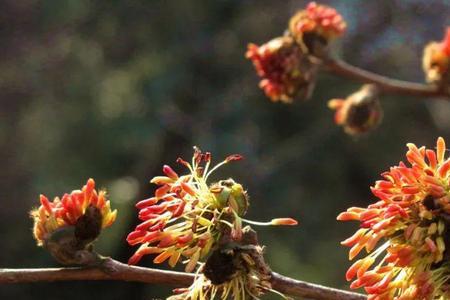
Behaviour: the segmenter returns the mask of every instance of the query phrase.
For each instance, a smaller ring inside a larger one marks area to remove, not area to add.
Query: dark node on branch
[[[60,264],[69,266],[84,265],[96,265],[99,261],[99,257],[97,253],[93,252],[91,245],[85,241],[81,241],[75,237],[75,226],[68,226],[55,230],[50,236],[43,245]]]
[[[84,215],[79,217],[75,225],[75,236],[77,240],[84,241],[88,241],[90,242],[96,239],[99,235],[101,231],[102,221],[102,217],[101,212],[96,206],[90,205],[86,210]]]
[[[377,89],[375,85],[366,85],[360,90],[365,91],[358,94],[361,98],[356,101],[355,105],[351,105],[348,114],[348,127],[357,127],[363,130],[367,127],[372,127],[377,126],[373,124],[369,124],[374,111],[380,111],[380,104],[377,97],[378,93]],[[378,124],[379,120],[376,121]]]
[[[45,241],[44,246],[59,263],[70,266],[90,266],[99,264],[101,260],[100,256],[94,252],[92,243],[99,235],[101,231],[102,221],[101,211],[96,207],[92,205],[86,209],[85,214],[78,218],[78,219],[74,226],[66,226],[58,229],[51,233]]]
[[[320,35],[316,33],[311,31],[312,32],[305,32],[302,37],[302,40],[304,45],[307,49],[307,53],[310,53],[318,57],[324,57],[328,51],[328,43],[327,39]]]
[[[213,284],[218,285],[226,282],[232,279],[233,275],[237,272],[237,268],[236,263],[234,258],[234,254],[233,250],[225,251],[220,249],[216,249],[207,260],[204,266],[203,272],[205,275]]]

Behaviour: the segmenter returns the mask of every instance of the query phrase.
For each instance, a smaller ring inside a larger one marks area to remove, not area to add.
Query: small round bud
[[[352,135],[356,135],[368,132],[368,131],[372,130],[378,126],[382,119],[383,112],[378,97],[378,91],[375,85],[364,85],[360,90],[352,94],[345,99],[333,99],[329,101],[328,105],[331,109],[336,110],[335,119],[336,124],[344,127],[345,132]]]

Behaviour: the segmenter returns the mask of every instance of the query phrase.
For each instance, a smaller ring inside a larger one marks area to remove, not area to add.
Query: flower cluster
[[[199,259],[206,256],[214,243],[220,236],[219,227],[229,225],[229,221],[234,221],[240,215],[244,214],[248,205],[247,196],[242,186],[230,179],[216,184],[210,187],[206,184],[209,176],[215,169],[228,162],[241,159],[238,155],[229,156],[221,163],[209,170],[211,159],[210,153],[203,153],[196,147],[191,164],[179,158],[178,162],[189,168],[190,174],[180,176],[170,167],[166,165],[162,168],[165,175],[154,177],[150,182],[160,186],[155,192],[154,197],[138,202],[136,206],[139,210],[139,219],[143,221],[135,230],[128,235],[127,240],[130,245],[142,244],[128,262],[135,265],[145,254],[159,254],[154,258],[154,263],[161,263],[168,259],[170,266],[174,267],[182,256],[189,258],[189,262],[186,266],[186,271],[193,271]],[[240,230],[239,226],[230,225],[237,236]]]
[[[346,23],[342,17],[334,8],[324,5],[320,5],[315,2],[311,2],[307,6],[305,10],[301,10],[292,17],[289,23],[289,32],[295,39],[306,53],[311,53],[316,55],[321,54],[319,49],[316,47],[326,47],[331,40],[342,35],[345,31],[346,27]]]
[[[89,179],[86,184],[81,190],[75,190],[68,194],[64,194],[62,198],[56,197],[52,202],[44,195],[40,196],[41,206],[31,212],[34,222],[33,234],[39,246],[44,246],[54,232],[65,227],[73,226],[77,229],[75,232],[79,238],[93,240],[97,237],[101,229],[108,227],[115,221],[117,210],[111,211],[110,205],[110,201],[107,200],[105,191],[96,192],[95,187],[95,183],[93,179]],[[86,225],[90,220],[86,220],[87,211],[91,215],[98,216],[97,220],[92,220],[91,224],[97,223],[95,228]]]
[[[260,46],[253,44],[249,44],[246,57],[252,61],[258,74],[262,79],[259,85],[264,91],[267,96],[273,101],[280,101],[290,103],[295,98],[305,99],[309,98],[314,84],[315,72],[310,62],[302,55],[301,50],[292,37],[285,36],[276,38]]]
[[[338,216],[338,221],[356,220],[361,223],[361,228],[352,236],[341,243],[350,247],[349,258],[353,259],[364,249],[370,254],[356,261],[348,270],[346,276],[347,280],[353,280],[352,288],[364,287],[370,298],[376,300],[389,299],[409,300],[418,299],[450,299],[450,267],[447,248],[449,243],[450,197],[450,159],[445,159],[446,144],[443,139],[438,138],[436,151],[424,147],[418,148],[413,144],[408,144],[408,151],[406,157],[411,167],[402,162],[383,174],[384,180],[377,181],[371,192],[380,200],[366,208],[352,207]],[[379,240],[384,240],[383,244],[376,249]]]
[[[360,90],[352,94],[345,99],[333,99],[329,101],[328,105],[331,109],[336,110],[334,119],[336,124],[342,126],[346,133],[353,135],[361,134],[369,131],[377,127],[381,121],[383,114],[381,106],[378,97],[378,91],[374,85],[364,85]]]
[[[446,34],[444,38],[441,42],[432,42],[427,45],[424,50],[423,59],[423,68],[425,72],[427,81],[433,83],[439,84],[446,85],[450,84],[450,27],[448,27]]]
[[[154,177],[151,182],[160,186],[155,192],[154,197],[138,202],[136,206],[139,210],[139,218],[142,222],[128,235],[127,240],[130,245],[142,244],[128,262],[135,265],[145,254],[158,254],[154,259],[154,263],[161,263],[168,260],[170,266],[175,266],[182,256],[187,258],[186,271],[191,273],[199,261],[207,256],[220,237],[227,233],[238,242],[242,236],[242,217],[246,212],[249,204],[247,195],[241,184],[237,183],[232,179],[222,180],[209,186],[207,181],[212,172],[224,164],[241,159],[240,155],[230,155],[223,161],[210,169],[211,159],[211,153],[203,153],[195,147],[192,163],[189,163],[179,158],[178,162],[188,168],[189,174],[180,176],[169,166],[163,166],[164,176]],[[290,222],[283,219],[274,219],[271,224],[287,224]]]
[[[284,36],[275,38],[260,46],[249,44],[246,57],[252,61],[258,74],[262,79],[259,85],[272,101],[281,101],[290,104],[294,98],[307,99],[311,96],[315,83],[319,61],[309,54],[322,58],[330,40],[341,35],[345,30],[346,25],[342,18],[335,9],[311,2],[304,11],[303,9],[290,19],[289,29]]]

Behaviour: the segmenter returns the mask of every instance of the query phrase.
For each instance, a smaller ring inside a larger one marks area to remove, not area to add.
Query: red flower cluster
[[[342,35],[346,29],[346,23],[342,17],[334,8],[324,5],[320,5],[315,2],[311,2],[307,6],[305,10],[301,10],[291,18],[289,26],[290,33],[296,40],[299,44],[303,46],[306,51],[312,51],[311,46],[306,37],[307,34],[312,34],[323,39],[323,43],[327,44],[331,40]]]
[[[304,98],[308,98],[312,88],[311,84],[315,75],[311,68],[311,64],[303,57],[300,49],[291,37],[284,36],[276,38],[260,46],[253,44],[249,44],[246,57],[252,61],[258,74],[262,79],[259,85],[264,91],[267,96],[273,101],[280,101],[290,103],[295,97]]]
[[[432,42],[427,45],[424,50],[423,59],[423,68],[426,74],[427,81],[434,83],[446,85],[450,84],[450,27],[447,27],[447,31],[446,34],[441,42]]]
[[[41,206],[37,209],[32,211],[31,214],[34,219],[34,227],[33,232],[39,246],[43,245],[53,232],[61,228],[68,226],[76,225],[77,221],[83,216],[88,208],[91,207],[97,208],[101,216],[101,228],[109,227],[115,221],[117,210],[111,211],[110,205],[110,201],[107,200],[105,191],[96,192],[95,187],[95,183],[93,179],[89,179],[86,184],[81,190],[75,190],[68,194],[64,194],[62,198],[55,197],[51,203],[46,196],[42,195],[40,197]]]
[[[341,243],[350,247],[349,258],[353,259],[364,249],[370,254],[366,257],[358,260],[348,270],[346,276],[347,280],[354,280],[350,287],[355,288],[363,287],[369,295],[368,299],[376,300],[391,299],[407,300],[424,299],[450,299],[450,265],[447,258],[448,226],[450,211],[450,159],[445,159],[445,141],[439,137],[436,152],[424,147],[418,148],[413,144],[408,144],[409,149],[406,156],[411,166],[401,163],[383,174],[384,180],[377,181],[371,192],[380,200],[366,208],[352,207],[338,216],[338,220],[358,220],[362,227],[350,238]],[[380,240],[384,240],[383,244],[375,250],[376,246]],[[384,257],[380,257],[384,252]]]
[[[272,101],[292,102],[294,98],[306,99],[310,97],[315,84],[318,60],[309,54],[319,57],[324,53],[330,40],[341,35],[345,31],[346,25],[343,19],[335,9],[311,2],[305,10],[301,10],[291,18],[288,31],[284,36],[275,38],[260,46],[249,44],[246,57],[252,61],[261,80],[259,86]]]

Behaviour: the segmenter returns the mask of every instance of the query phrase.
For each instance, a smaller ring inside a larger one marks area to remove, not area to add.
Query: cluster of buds
[[[328,107],[336,111],[334,118],[336,124],[342,126],[347,134],[356,135],[365,133],[377,127],[382,120],[383,112],[378,97],[378,88],[374,85],[364,85],[360,90],[352,94],[345,99],[333,99],[328,102]]]
[[[200,266],[199,271],[192,285],[188,288],[175,289],[175,296],[167,298],[170,300],[184,300],[231,299],[235,300],[258,299],[268,291],[277,292],[272,289],[270,281],[271,273],[263,258],[263,248],[259,246],[256,237],[256,233],[248,227],[244,227],[243,239],[239,242],[230,241],[223,243],[211,253],[206,262]]]
[[[425,72],[426,78],[428,82],[436,84],[443,87],[450,85],[450,27],[448,27],[446,34],[444,38],[441,42],[432,42],[427,45],[424,50],[423,59],[423,68]]]
[[[233,289],[238,289],[243,293],[253,290],[253,283],[249,278],[258,278],[257,281],[263,281],[262,276],[257,277],[255,272],[250,272],[251,268],[246,268],[246,276],[234,276],[240,272],[232,271],[229,277],[224,276],[219,281],[213,278],[214,274],[225,273],[210,267],[209,261],[213,257],[212,253],[230,253],[228,248],[223,246],[226,240],[226,245],[235,245],[243,243],[246,239],[243,222],[258,225],[297,225],[296,221],[289,218],[278,218],[266,223],[254,222],[243,218],[249,206],[247,194],[241,184],[237,183],[232,179],[222,180],[209,185],[208,178],[219,167],[232,161],[241,160],[241,155],[230,155],[222,162],[211,168],[211,154],[201,152],[198,148],[194,148],[194,153],[191,164],[180,158],[177,161],[189,169],[189,173],[181,176],[168,166],[163,167],[164,176],[154,177],[151,182],[158,185],[154,197],[138,202],[136,206],[139,210],[139,218],[142,222],[128,235],[127,240],[130,245],[141,245],[128,262],[135,265],[144,255],[155,254],[154,263],[161,263],[167,260],[170,266],[175,266],[182,258],[186,258],[186,271],[191,272],[206,259],[206,265],[197,269],[201,275],[191,288],[180,291],[183,299],[197,299],[197,291],[202,290],[218,291],[217,286],[229,285]],[[242,251],[237,251],[238,255],[233,255],[233,261],[245,259]]]
[[[418,148],[413,144],[408,144],[408,151],[406,157],[411,167],[402,162],[383,174],[384,180],[377,181],[371,192],[380,200],[366,208],[352,207],[338,216],[338,221],[358,220],[362,227],[352,236],[341,243],[352,248],[349,253],[350,261],[365,249],[369,255],[356,261],[347,271],[346,278],[353,281],[351,288],[363,287],[369,295],[369,299],[394,299],[411,300],[418,299],[437,300],[450,299],[450,266],[448,259],[450,208],[450,159],[445,159],[446,144],[443,139],[438,138],[436,151],[424,147]],[[376,249],[379,240],[384,240],[383,244]]]
[[[68,194],[64,194],[62,198],[56,197],[51,201],[44,195],[40,196],[41,207],[31,211],[31,215],[34,220],[34,224],[33,233],[38,245],[47,248],[58,262],[66,265],[81,264],[79,265],[94,263],[97,257],[92,251],[92,243],[99,235],[102,229],[108,227],[115,221],[117,210],[111,211],[110,205],[110,201],[107,200],[105,191],[96,192],[95,187],[95,183],[93,179],[89,179],[86,184],[81,190],[75,190]]]
[[[330,41],[342,35],[346,29],[346,23],[342,17],[334,8],[324,5],[320,5],[314,2],[312,2],[307,5],[306,9],[298,11],[290,20],[289,25],[289,32],[290,34],[302,48],[305,53],[309,53],[321,57],[325,54]]]
[[[265,44],[258,46],[254,44],[249,44],[246,57],[252,61],[258,74],[262,79],[259,85],[264,91],[267,97],[274,101],[281,101],[287,103],[291,103],[294,98],[305,99],[309,98],[314,88],[316,72],[316,67],[308,60],[306,56],[302,55],[300,47],[296,44],[293,38],[288,36],[282,36],[274,39]]]
[[[296,99],[308,99],[311,95],[315,84],[318,64],[318,60],[310,55],[321,57],[324,50],[330,40],[342,34],[346,26],[341,16],[332,8],[311,2],[306,9],[300,11],[291,19],[288,30],[284,36],[276,38],[260,46],[249,44],[246,57],[252,61],[258,74],[262,78],[260,86],[271,100],[289,103]]]

